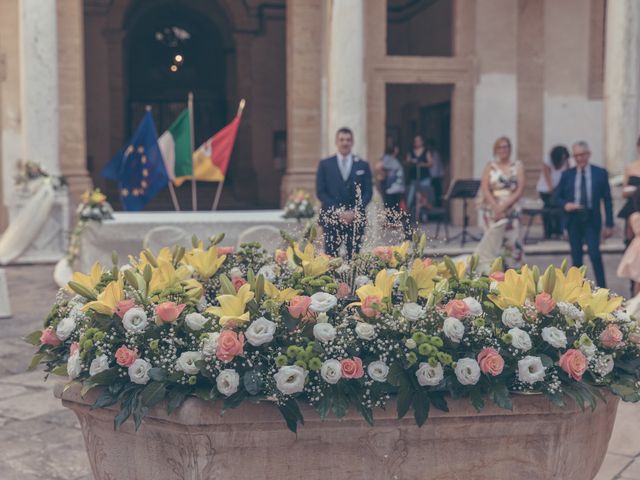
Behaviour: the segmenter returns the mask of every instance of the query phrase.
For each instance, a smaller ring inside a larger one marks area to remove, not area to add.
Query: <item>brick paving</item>
[[[40,327],[56,292],[52,277],[53,265],[36,266],[8,266],[7,273],[13,317],[0,320],[2,339],[0,343],[0,480],[88,480],[92,478],[77,420],[71,412],[65,409],[52,395],[54,381],[42,382],[42,372],[25,372],[33,350],[20,339],[25,334]],[[608,453],[597,480],[630,479],[640,480],[640,405],[621,404]],[[628,283],[615,278],[615,271],[620,254],[606,254],[605,262],[609,287],[625,295],[628,291]],[[527,257],[528,263],[543,267],[551,262],[559,264],[564,256],[558,255],[539,255]]]

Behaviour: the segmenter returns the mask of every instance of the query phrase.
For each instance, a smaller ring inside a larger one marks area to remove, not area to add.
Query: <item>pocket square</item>
[[[358,175],[363,175],[365,174],[365,170],[357,170],[355,174]]]

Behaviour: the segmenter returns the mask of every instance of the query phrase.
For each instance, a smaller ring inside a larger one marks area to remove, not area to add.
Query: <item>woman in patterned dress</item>
[[[525,182],[524,171],[521,162],[511,160],[512,146],[508,137],[500,137],[494,143],[494,159],[485,167],[481,181],[481,191],[482,197],[481,210],[483,227],[485,231],[492,223],[504,218],[508,220],[503,240],[504,256],[510,267],[521,267],[524,254],[520,233],[520,227],[518,202],[522,196]]]

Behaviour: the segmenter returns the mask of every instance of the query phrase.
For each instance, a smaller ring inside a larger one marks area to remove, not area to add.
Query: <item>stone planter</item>
[[[453,480],[538,479],[592,479],[597,473],[604,458],[614,422],[619,399],[609,395],[607,404],[600,403],[595,411],[581,411],[575,404],[563,409],[552,406],[542,395],[514,396],[514,411],[507,411],[490,404],[479,414],[465,401],[449,401],[450,414],[431,409],[430,418],[422,429],[415,426],[412,417],[397,421],[393,404],[385,411],[376,411],[376,426],[370,427],[355,413],[340,421],[330,418],[322,422],[311,408],[304,406],[305,425],[299,428],[298,436],[288,431],[277,409],[268,404],[247,404],[221,415],[209,405],[195,398],[188,399],[182,407],[169,416],[163,408],[153,409],[136,433],[132,422],[128,421],[116,432],[113,427],[114,410],[89,409],[99,392],[92,391],[82,400],[79,385],[63,391],[62,385],[57,385],[56,395],[79,419],[95,480],[120,479],[191,479],[241,480],[246,479],[284,480],[293,479],[313,480],[318,479],[416,480],[429,479]]]

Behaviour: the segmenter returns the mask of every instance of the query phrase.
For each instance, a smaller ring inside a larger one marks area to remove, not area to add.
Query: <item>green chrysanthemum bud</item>
[[[306,370],[307,370],[307,364],[305,361],[301,360],[298,360],[293,364],[300,367]]]
[[[428,362],[430,366],[435,368],[437,366],[438,362],[438,361],[437,357],[433,356],[428,359]]]
[[[94,347],[94,342],[91,340],[87,339],[82,345],[82,348],[87,351]]]
[[[188,384],[193,385],[195,385],[197,382],[197,377],[195,376],[190,376],[188,380]]]
[[[157,339],[155,339],[150,342],[149,343],[149,347],[152,351],[156,351],[158,349],[159,345],[159,340]]]
[[[413,333],[412,338],[416,343],[418,345],[420,345],[426,342],[427,342],[428,338],[426,334],[424,332],[418,331]]]
[[[423,343],[419,345],[418,350],[419,354],[424,356],[428,356],[434,353],[434,347],[428,343]]]
[[[410,352],[406,354],[406,359],[410,366],[416,363],[417,361],[417,356],[415,352]]]
[[[287,357],[291,358],[292,359],[297,357],[299,349],[299,347],[292,345],[287,348]]]
[[[276,359],[276,364],[278,367],[282,367],[287,365],[288,363],[288,357],[285,355],[279,355]]]
[[[485,326],[485,320],[482,318],[477,318],[473,323],[477,328],[481,328]]]
[[[94,339],[97,341],[102,341],[106,335],[105,332],[98,331],[94,336]]]
[[[309,361],[308,363],[309,369],[313,371],[317,371],[321,369],[322,363],[321,359],[317,357],[312,357]]]
[[[505,334],[502,336],[502,340],[505,344],[509,344],[509,346],[512,342],[512,336],[509,334]]]
[[[443,352],[437,352],[436,357],[440,363],[444,365],[448,365],[452,363],[453,361],[452,357],[450,354]]]
[[[306,361],[311,357],[311,354],[304,349],[300,348],[296,356],[296,358],[297,360]]]
[[[439,348],[443,347],[444,343],[442,339],[441,338],[436,336],[431,336],[433,337],[430,337],[429,341],[434,347]]]

